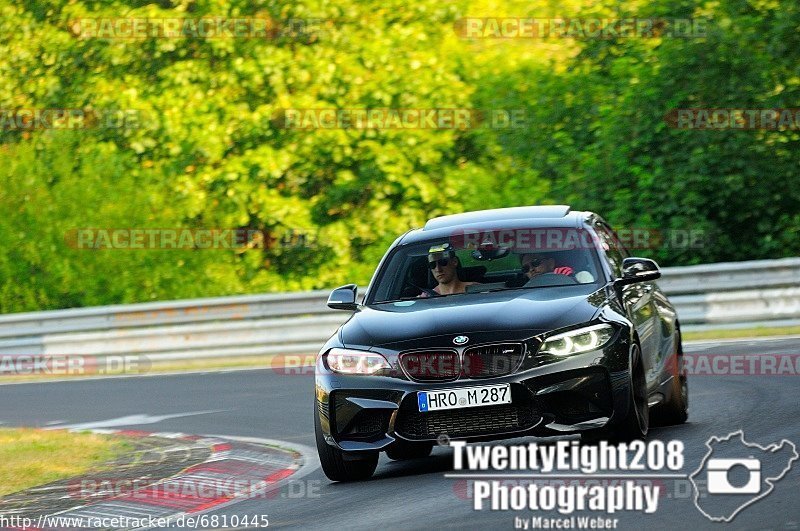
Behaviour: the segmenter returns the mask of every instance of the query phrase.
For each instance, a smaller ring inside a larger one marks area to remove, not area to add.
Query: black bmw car
[[[479,441],[527,436],[551,436],[579,433],[584,441],[644,439],[651,423],[674,424],[687,420],[687,379],[683,369],[680,325],[674,308],[654,281],[661,275],[653,260],[630,257],[608,224],[595,213],[571,211],[566,205],[496,209],[435,218],[398,238],[383,257],[360,304],[355,284],[338,288],[329,296],[328,307],[355,312],[322,347],[316,363],[315,432],[322,469],[332,481],[362,480],[373,475],[381,450],[394,460],[428,456],[435,443],[454,439]]]

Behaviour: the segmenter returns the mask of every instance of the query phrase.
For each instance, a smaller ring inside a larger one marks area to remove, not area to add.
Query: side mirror
[[[333,289],[327,301],[327,306],[332,309],[355,311],[358,307],[356,302],[357,292],[357,284],[350,284]]]
[[[622,266],[622,277],[615,280],[614,284],[619,287],[626,285],[656,280],[661,277],[661,273],[656,262],[651,259],[631,257],[624,259]]]

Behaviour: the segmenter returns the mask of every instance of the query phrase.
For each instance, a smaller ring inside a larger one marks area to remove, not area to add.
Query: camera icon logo
[[[743,459],[727,459],[721,458],[713,459],[709,459],[706,466],[707,470],[707,488],[709,494],[758,494],[761,489],[761,462],[751,456],[749,458]],[[743,467],[750,473],[746,483],[740,486],[734,486],[729,477],[729,473],[737,467]]]

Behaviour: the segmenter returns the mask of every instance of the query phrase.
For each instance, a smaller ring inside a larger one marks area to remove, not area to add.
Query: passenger
[[[445,295],[465,293],[467,286],[478,284],[477,282],[463,282],[458,277],[458,270],[460,262],[453,249],[447,244],[441,246],[433,247],[429,250],[428,261],[428,265],[434,276],[438,284],[432,291],[439,295]],[[430,293],[424,292],[419,297],[427,297],[432,296]]]
[[[548,273],[571,276],[574,275],[574,271],[571,267],[567,266],[556,267],[554,257],[542,254],[529,253],[521,255],[520,259],[523,273],[530,279],[543,274]]]

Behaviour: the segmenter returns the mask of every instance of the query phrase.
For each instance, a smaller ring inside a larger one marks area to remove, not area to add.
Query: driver
[[[445,295],[465,293],[467,286],[477,284],[477,282],[463,282],[458,277],[458,267],[460,262],[454,251],[449,244],[429,248],[428,261],[428,266],[432,273],[438,284],[433,290],[436,294]],[[424,291],[419,297],[426,297],[431,296]]]
[[[543,254],[533,253],[521,255],[520,259],[523,273],[530,279],[546,273],[550,273],[562,275],[574,275],[574,271],[571,267],[567,266],[556,267],[554,257]]]

